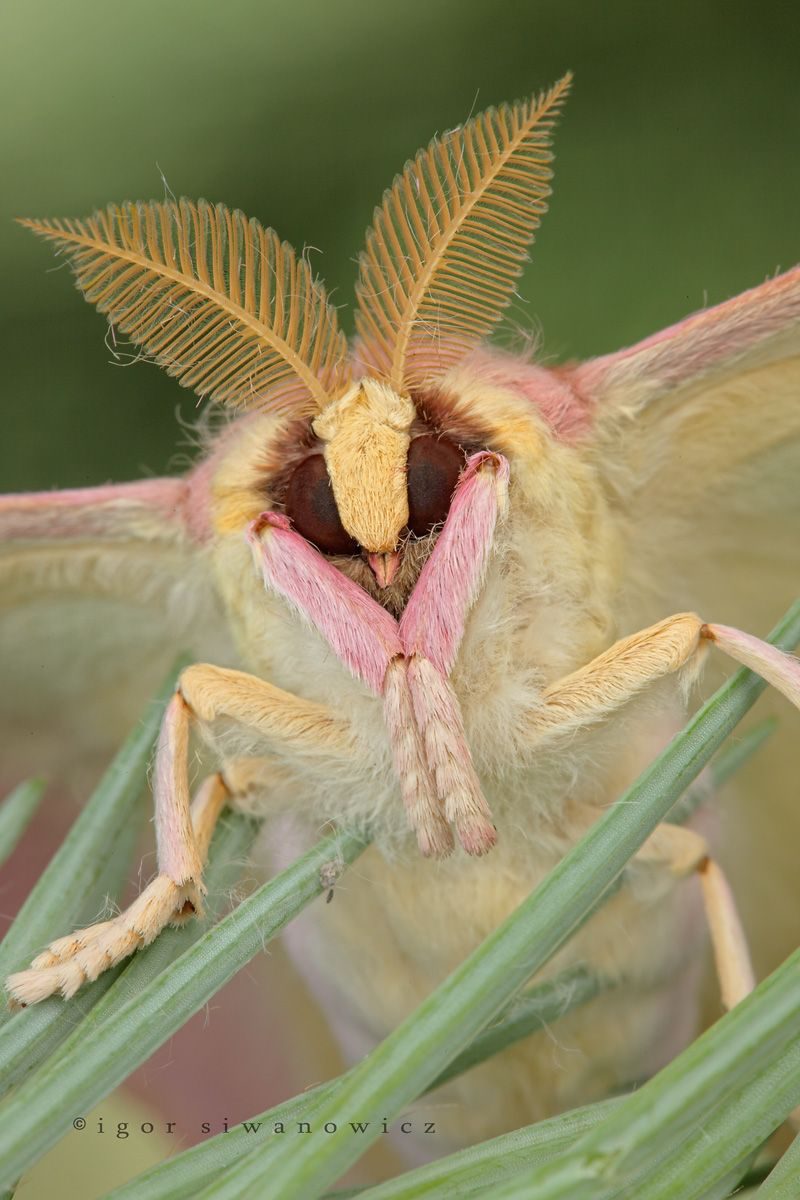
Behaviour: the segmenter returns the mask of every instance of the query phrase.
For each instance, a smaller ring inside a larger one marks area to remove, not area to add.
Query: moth
[[[722,619],[766,629],[794,597],[798,577],[797,468],[800,463],[800,268],[623,350],[585,363],[550,366],[486,343],[510,301],[551,189],[551,133],[571,83],[568,76],[537,97],[487,110],[419,151],[384,194],[360,258],[352,345],[307,261],[254,219],[202,201],[119,203],[82,220],[23,220],[70,264],[80,289],[112,325],[215,410],[198,462],[184,476],[1,499],[4,661],[20,728],[31,716],[103,731],[141,700],[181,646],[194,655],[165,714],[153,775],[158,874],[126,912],[55,942],[6,985],[18,1004],[76,992],[82,984],[202,907],[204,846],[224,804],[269,812],[273,860],[288,863],[330,821],[366,830],[373,842],[327,904],[317,904],[289,930],[289,945],[351,1058],[362,1054],[410,1012],[535,886],[683,723],[687,688],[714,645],[800,703],[799,663]],[[583,962],[620,985],[565,1019],[556,1038],[534,1035],[443,1091],[445,1136],[457,1144],[600,1097],[657,1069],[693,1035],[706,934],[695,868],[701,868],[728,1004],[752,984],[734,905],[700,828],[660,827],[644,847],[619,891],[547,968]],[[190,799],[190,735],[206,739],[218,765]],[[728,571],[745,547],[757,556],[758,572]]]

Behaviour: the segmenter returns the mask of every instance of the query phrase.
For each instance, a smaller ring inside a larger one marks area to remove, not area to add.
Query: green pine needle
[[[0,805],[0,866],[10,856],[29,824],[42,798],[45,788],[45,779],[32,779],[19,784]]]
[[[724,1197],[738,1183],[760,1143],[800,1099],[800,1022],[794,1001],[800,981],[800,951],[640,1091],[490,1141],[360,1194],[378,1199],[485,1194],[507,1197],[541,1195],[542,1200],[618,1197],[654,1200]],[[279,1105],[254,1121],[300,1115],[315,1128],[395,1115],[418,1096],[598,994],[604,981],[580,971],[519,991],[619,884],[629,860],[661,819],[683,820],[706,793],[692,783],[767,685],[743,669],[716,693],[678,736],[521,906],[369,1057],[339,1078]],[[320,867],[337,857],[351,863],[366,845],[362,838],[341,830],[323,841],[209,929],[196,922],[174,929],[65,1003],[54,999],[17,1015],[0,1030],[0,1054],[16,1088],[0,1108],[0,1188],[10,1186],[71,1124],[142,1062],[321,891]],[[163,697],[126,744],[25,905],[0,950],[1,973],[21,968],[43,944],[74,925],[78,914],[117,891],[124,872],[146,765],[163,707]],[[355,1137],[338,1134],[249,1144],[235,1132],[196,1146],[113,1193],[120,1200],[243,1200],[255,1194],[264,1200],[313,1200],[323,1194],[381,1131]],[[222,897],[233,878],[230,860],[239,858],[254,835],[254,823],[228,813],[214,836],[207,877],[213,893]],[[714,759],[711,770],[716,783],[742,765],[772,731],[765,722]],[[799,1152],[796,1145],[760,1190],[771,1198],[787,1195],[782,1179],[795,1177]],[[800,640],[800,602],[791,609],[769,640],[787,650]]]

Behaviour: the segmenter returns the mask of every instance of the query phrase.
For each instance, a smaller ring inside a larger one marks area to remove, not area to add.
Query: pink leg
[[[701,635],[711,641],[732,658],[754,671],[787,697],[796,707],[800,708],[800,659],[784,652],[753,636],[728,626],[712,624],[702,626]]]
[[[379,605],[292,530],[286,516],[264,512],[249,528],[248,539],[266,585],[282,596],[326,640],[342,663],[376,695],[383,695],[385,718],[405,806],[423,854],[444,855],[453,847],[447,821],[454,823],[463,847],[471,854],[482,854],[495,842],[495,829],[472,764],[457,700],[448,679],[463,635],[467,614],[483,579],[497,520],[504,506],[509,466],[502,457],[484,451],[471,457],[456,489],[445,525],[415,587],[400,625]]]
[[[482,793],[465,736],[458,701],[448,680],[428,659],[414,656],[408,662],[408,679],[417,725],[423,735],[427,760],[436,782],[436,789],[447,819],[454,824],[461,844],[468,854],[479,855],[488,851],[496,841],[496,831],[488,805]]]
[[[393,758],[409,823],[416,833],[419,849],[424,856],[444,857],[452,851],[454,843],[452,833],[444,814],[426,753],[426,748],[416,721],[407,675],[408,661],[398,656],[390,665],[386,673],[384,697],[384,714],[392,745]]]
[[[400,635],[405,653],[426,656],[446,677],[452,669],[463,634],[468,613],[482,583],[491,550],[496,523],[505,506],[509,470],[506,460],[495,454],[482,452],[471,457],[455,491],[447,519],[431,555],[425,564],[400,621]]]
[[[400,623],[400,635],[409,663],[407,674],[416,721],[424,739],[427,757],[447,819],[455,825],[462,846],[471,854],[483,854],[496,842],[496,829],[477,777],[463,728],[460,706],[448,678],[463,636],[467,615],[482,583],[491,550],[496,523],[505,506],[509,465],[499,456],[484,452],[471,457],[456,489],[446,523],[412,593]]]
[[[266,585],[286,599],[296,612],[324,637],[341,662],[376,695],[382,694],[384,678],[389,661],[402,650],[396,621],[360,587],[337,570],[303,538],[291,530],[288,519],[280,514],[265,512],[251,525],[247,536]]]

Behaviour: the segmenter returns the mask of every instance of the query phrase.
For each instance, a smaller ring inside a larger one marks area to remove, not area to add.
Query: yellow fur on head
[[[314,432],[325,444],[324,453],[339,513],[344,527],[368,552],[381,553],[393,551],[397,545],[400,532],[408,522],[406,467],[411,425],[417,413],[410,399],[398,395],[387,385],[375,379],[365,378],[322,412],[313,423]]]

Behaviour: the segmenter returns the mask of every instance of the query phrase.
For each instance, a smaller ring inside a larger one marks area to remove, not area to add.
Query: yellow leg
[[[326,706],[301,699],[247,673],[203,664],[185,668],[180,677],[179,691],[196,721],[207,725],[220,718],[228,718],[257,733],[266,741],[270,753],[293,764],[299,761],[330,761],[331,757],[352,761],[356,754],[356,747],[348,722],[337,717]]]
[[[357,750],[347,724],[321,705],[306,702],[243,672],[196,664],[182,672],[178,689],[164,714],[155,771],[156,830],[159,873],[129,908],[110,921],[100,922],[55,941],[33,961],[31,968],[8,977],[7,986],[12,1004],[28,1005],[57,992],[67,997],[136,950],[152,941],[167,924],[179,923],[202,910],[202,871],[214,825],[227,798],[246,794],[263,768],[264,760],[235,761],[204,783],[190,809],[188,781],[188,749],[190,725],[194,721],[206,735],[210,724],[218,718],[229,718],[260,734],[279,760],[329,762],[331,758],[352,759]]]
[[[569,733],[605,718],[653,681],[683,668],[699,664],[699,657],[706,645],[702,635],[703,623],[696,614],[682,612],[617,642],[585,666],[565,677],[544,691],[541,705],[530,714],[529,726],[533,751],[555,735]]]
[[[177,884],[162,872],[142,892],[130,906],[113,919],[95,924],[54,941],[33,962],[29,969],[9,976],[6,985],[14,1007],[22,1007],[35,1003],[57,992],[68,999],[86,982],[96,979],[99,975],[154,939],[167,924],[180,924],[196,912],[191,886]],[[213,831],[228,794],[219,774],[215,774],[205,780],[191,806],[193,841],[201,867],[205,861]]]
[[[754,989],[755,981],[747,943],[730,886],[721,868],[710,856],[708,845],[702,835],[681,826],[662,824],[656,828],[637,853],[636,860],[663,866],[679,879],[697,871],[701,882],[705,911],[709,929],[722,1001],[726,1009],[730,1009]]]

